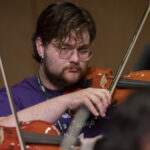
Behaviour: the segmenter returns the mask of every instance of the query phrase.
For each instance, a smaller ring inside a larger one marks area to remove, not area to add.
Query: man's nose
[[[70,58],[69,59],[70,62],[77,63],[79,62],[79,55],[77,50],[75,48],[72,52],[72,54]]]

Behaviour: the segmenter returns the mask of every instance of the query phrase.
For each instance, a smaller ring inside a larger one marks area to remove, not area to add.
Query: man
[[[38,19],[36,31],[33,37],[34,57],[40,64],[39,71],[38,75],[31,78],[27,78],[20,83],[13,86],[12,91],[19,119],[21,121],[41,120],[56,124],[56,125],[62,133],[65,133],[70,123],[72,118],[67,111],[74,111],[82,105],[86,106],[94,116],[101,116],[105,117],[106,108],[107,109],[111,102],[111,98],[109,92],[104,89],[87,88],[79,91],[68,94],[62,94],[67,90],[65,89],[70,89],[73,85],[77,85],[85,77],[88,66],[88,62],[92,56],[92,52],[90,50],[90,46],[96,34],[96,31],[94,22],[88,11],[86,9],[80,8],[71,3],[67,2],[58,2],[48,6],[41,14]],[[2,117],[0,123],[2,125],[11,126],[15,125],[13,117],[10,110],[5,89],[3,88],[0,92],[0,114]],[[85,125],[85,129],[83,131],[86,137],[89,137],[97,135],[103,131],[98,132],[93,130],[89,133],[86,135],[87,131],[92,127],[94,130],[95,122],[94,117]],[[102,126],[103,118],[101,122]]]

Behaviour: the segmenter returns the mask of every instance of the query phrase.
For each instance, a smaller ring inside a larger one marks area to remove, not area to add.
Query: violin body
[[[19,143],[19,141],[16,133],[16,129],[12,127],[0,127],[0,150],[21,150]],[[33,132],[40,133],[48,135],[55,135],[59,136],[60,133],[59,132],[55,127],[47,122],[39,121],[33,121],[31,122],[27,122],[21,123],[21,127],[22,131],[27,131],[32,133]],[[31,144],[26,143],[26,139],[25,142],[25,148],[28,150],[58,150],[59,148],[59,146],[57,145],[39,144]],[[31,138],[32,140],[32,137],[28,136],[26,138],[30,139]],[[49,139],[50,141],[52,140],[50,139]],[[32,143],[32,141],[30,142]],[[38,141],[36,142],[38,143]],[[23,138],[24,140],[24,137]]]
[[[130,86],[127,88],[116,88],[116,90],[114,92],[113,96],[114,100],[117,100],[118,102],[119,103],[126,99],[129,95],[130,94],[136,90],[137,89],[150,87],[150,82],[147,81],[150,81],[150,71],[148,70],[141,70],[143,71],[132,72],[128,75],[120,77],[122,78],[120,79],[129,79],[133,81],[146,81],[144,82],[140,82],[143,83],[148,83],[148,87],[147,84],[144,86],[141,84],[141,86],[139,85],[138,84],[136,88],[136,85],[135,88],[131,89]]]
[[[149,70],[145,70],[143,71],[131,72],[130,74],[125,76],[121,76],[120,80],[117,84],[122,83],[121,88],[120,88],[118,84],[117,87],[114,92],[112,96],[112,99],[118,102],[117,103],[117,104],[121,103],[124,99],[126,99],[128,95],[132,93],[135,89],[140,88],[146,87],[150,87],[150,82],[147,81],[150,81],[150,72]],[[92,78],[91,87],[96,88],[102,88],[110,90],[109,89],[109,88],[111,84],[114,77],[112,73],[111,69],[105,69],[97,67],[90,67],[85,78],[85,80],[91,80]],[[131,87],[130,84],[135,85]],[[141,81],[143,82],[138,82]]]

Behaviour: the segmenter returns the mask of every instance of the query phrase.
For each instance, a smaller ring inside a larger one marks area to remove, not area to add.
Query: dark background
[[[92,45],[92,49],[94,52],[93,58],[90,63],[91,66],[97,66],[105,68],[112,68],[113,73],[115,73],[128,47],[135,32],[145,10],[148,4],[148,0],[69,0],[73,2],[78,5],[86,8],[90,11],[92,15],[95,20],[97,28],[97,36],[95,40]],[[36,20],[42,10],[49,4],[57,0],[0,0],[0,50],[7,75],[8,80],[11,85],[20,81],[25,77],[33,75],[37,73],[38,64],[32,57],[32,45],[31,41],[35,28]],[[125,69],[124,74],[128,74],[133,68],[138,58],[144,49],[147,44],[150,43],[150,14],[146,21],[138,39],[128,62]],[[3,81],[0,73],[0,87],[4,86],[3,85]]]

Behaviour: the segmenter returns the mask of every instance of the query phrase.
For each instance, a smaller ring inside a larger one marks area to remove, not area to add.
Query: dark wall
[[[92,45],[92,49],[94,54],[90,64],[92,66],[97,66],[105,68],[112,68],[114,74],[119,65],[125,52],[128,47],[133,36],[136,30],[142,16],[148,4],[148,0],[79,0],[69,0],[76,4],[86,8],[90,11],[92,15],[95,20],[97,28],[97,37]],[[7,74],[8,79],[10,84],[16,83],[20,81],[27,76],[31,76],[37,73],[38,65],[32,58],[32,46],[31,41],[32,35],[34,31],[37,17],[40,13],[46,6],[55,1],[53,0],[12,0],[14,1],[7,0],[0,0],[0,16],[1,20],[0,27],[0,47],[2,56]],[[150,43],[150,15],[149,15],[142,30],[133,50],[133,52],[129,60],[125,69],[125,74],[131,71],[137,59],[141,53],[147,43]],[[4,85],[0,74],[0,87]]]

